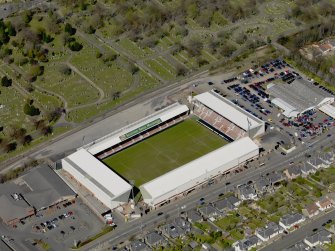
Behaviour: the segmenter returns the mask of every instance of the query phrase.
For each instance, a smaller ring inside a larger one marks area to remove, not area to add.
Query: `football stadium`
[[[263,134],[265,130],[264,122],[241,109],[233,103],[214,92],[210,91],[193,97],[190,110],[186,105],[175,103],[142,119],[124,127],[82,147],[77,152],[64,158],[62,162],[63,169],[90,191],[99,200],[108,207],[112,209],[128,201],[131,189],[130,183],[134,182],[135,186],[140,190],[143,201],[153,208],[161,206],[177,196],[185,195],[214,178],[229,172],[246,161],[259,156],[259,147],[252,139]]]

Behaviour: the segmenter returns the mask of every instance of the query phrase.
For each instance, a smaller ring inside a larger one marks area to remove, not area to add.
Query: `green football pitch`
[[[228,143],[228,142],[191,118],[186,120],[139,143],[109,157],[102,161],[127,180],[134,180],[137,187],[165,173],[204,155]]]

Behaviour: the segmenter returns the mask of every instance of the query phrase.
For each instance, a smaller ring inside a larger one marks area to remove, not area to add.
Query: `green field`
[[[165,173],[204,155],[228,143],[222,138],[218,136],[194,120],[188,119],[171,128],[160,133],[112,156],[102,161],[109,166],[115,171],[128,180],[135,180],[135,185],[138,186],[147,182]]]

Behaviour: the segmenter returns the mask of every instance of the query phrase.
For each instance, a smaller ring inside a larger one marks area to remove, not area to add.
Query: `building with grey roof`
[[[22,219],[26,218],[35,214],[34,208],[25,201],[22,195],[24,191],[21,187],[11,182],[8,183],[0,184],[0,217],[5,224],[10,225],[14,225],[18,223]]]
[[[149,247],[154,248],[163,247],[167,245],[168,243],[167,241],[162,235],[155,231],[148,233],[145,237],[145,242]]]
[[[304,241],[308,246],[312,248],[313,247],[320,245],[322,245],[326,244],[331,243],[331,233],[325,230],[320,230],[320,231],[310,236],[305,238]]]
[[[292,166],[294,167],[287,168],[284,172],[286,175],[288,179],[293,180],[291,179],[296,179],[298,177],[302,174],[300,166]]]
[[[276,185],[280,182],[286,179],[285,178],[281,173],[273,172],[275,173],[270,173],[267,177],[267,178],[272,186]]]
[[[231,195],[221,200],[217,201],[214,203],[213,204],[216,209],[221,212],[224,212],[225,209],[227,211],[236,209],[241,203],[241,201],[236,197]]]
[[[316,172],[316,168],[310,164],[305,162],[304,163],[301,168],[302,176],[305,177]]]
[[[143,242],[139,240],[136,240],[132,242],[129,246],[129,250],[132,251],[149,251],[152,249],[150,248]]]
[[[253,235],[245,239],[236,242],[231,246],[233,246],[235,251],[247,251],[257,246],[261,242],[259,238],[257,236]]]
[[[255,190],[251,185],[243,184],[244,185],[240,185],[237,189],[237,194],[239,199],[244,200],[253,200],[257,199],[257,194]]]
[[[205,218],[209,218],[218,216],[219,214],[218,210],[216,210],[216,208],[211,205],[208,205],[204,206],[198,209],[201,215]]]
[[[305,221],[305,217],[302,214],[298,213],[292,213],[294,214],[289,214],[285,215],[280,219],[279,224],[281,226],[285,229],[289,229],[294,226],[304,221]]]
[[[306,162],[308,163],[314,167],[314,168],[318,169],[322,168],[326,168],[329,167],[329,164],[326,163],[321,159],[317,157],[313,158],[311,158]]]
[[[276,84],[272,84],[268,85],[267,90],[271,97],[273,97],[272,102],[273,103],[284,111],[283,114],[287,117],[295,117],[304,112],[313,109],[320,107],[326,104],[333,103],[335,98],[330,95],[316,88],[306,81],[302,79],[296,79],[290,84],[284,83]]]
[[[199,212],[198,212],[194,209],[187,211],[186,214],[187,220],[191,223],[199,222],[203,221],[203,219]]]
[[[188,233],[191,231],[191,224],[180,217],[176,218],[171,222],[172,223],[167,224],[162,227],[162,232],[168,237],[169,237],[173,239],[180,237],[182,238],[183,237]]]
[[[310,250],[309,246],[305,244],[305,243],[301,241],[302,242],[299,242],[286,249],[283,250],[285,251],[306,251]]]
[[[267,241],[276,236],[282,233],[284,229],[279,225],[273,222],[269,222],[264,228],[260,228],[255,231],[256,235],[259,239],[263,241]]]
[[[269,180],[263,177],[260,177],[262,178],[256,180],[253,184],[253,186],[258,194],[262,194],[267,192],[271,189],[271,185]]]
[[[24,197],[26,201],[36,209],[36,211],[47,208],[60,202],[76,198],[76,194],[48,165],[43,165],[32,170],[24,176],[20,177],[21,185],[25,184],[29,189],[29,191],[24,193]]]

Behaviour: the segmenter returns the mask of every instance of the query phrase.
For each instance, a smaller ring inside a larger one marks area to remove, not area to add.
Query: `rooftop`
[[[264,123],[264,122],[253,115],[247,112],[229,100],[216,93],[213,91],[209,92],[206,92],[198,95],[193,98],[197,100],[211,109],[222,116],[228,119],[235,124],[247,132],[249,128],[252,128]]]
[[[27,174],[21,177],[21,178],[32,191],[24,193],[24,197],[30,204],[34,206],[37,210],[54,204],[59,201],[64,200],[63,198],[70,196],[75,196],[76,194],[48,165],[44,165],[34,169]]]
[[[140,186],[143,197],[149,197],[154,199],[168,193],[175,193],[180,186],[186,187],[188,183],[202,182],[208,179],[207,175],[211,175],[213,173],[219,168],[224,167],[222,172],[227,171],[237,164],[236,161],[242,156],[244,156],[254,152],[260,148],[249,138],[245,137],[226,145],[184,165],[165,174]]]
[[[12,220],[17,219],[21,219],[31,215],[34,214],[34,210],[32,206],[31,206],[21,197],[20,196],[23,192],[22,188],[19,186],[13,183],[9,182],[9,183],[0,184],[0,206],[0,218],[6,223],[11,221]],[[16,200],[12,197],[15,194],[19,195],[18,196]]]
[[[131,190],[131,185],[129,184],[118,175],[112,171],[112,170],[97,159],[84,149],[81,149],[69,156],[64,159],[69,164],[78,171],[81,175],[85,176],[87,180],[106,194],[110,197],[113,198],[130,190]]]
[[[269,84],[267,91],[268,93],[276,98],[278,98],[290,108],[290,110],[300,113],[320,105],[334,98],[330,95],[325,93],[318,89],[313,87],[305,81],[301,79],[296,79],[290,84],[283,83],[277,84]]]

